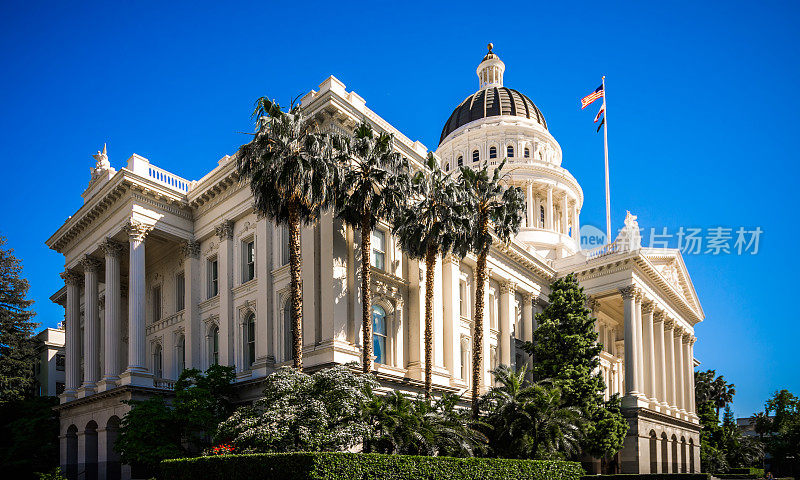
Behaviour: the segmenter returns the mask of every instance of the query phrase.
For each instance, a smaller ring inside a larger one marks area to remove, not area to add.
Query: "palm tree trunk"
[[[425,330],[424,334],[425,362],[425,394],[426,398],[430,398],[432,385],[432,373],[433,313],[434,284],[436,256],[438,249],[436,245],[430,245],[427,250],[426,254],[425,309]]]
[[[363,343],[362,354],[362,368],[364,373],[372,372],[373,360],[373,337],[371,313],[372,308],[371,277],[371,229],[368,215],[365,215],[362,220],[361,232],[362,280],[362,339]]]
[[[291,285],[291,304],[292,326],[292,352],[294,363],[294,368],[301,370],[303,366],[302,351],[303,344],[302,327],[302,289],[301,268],[302,262],[300,244],[301,239],[300,228],[299,208],[295,203],[289,206],[289,222],[288,226],[289,236],[289,254]]]
[[[472,390],[472,410],[473,418],[477,419],[479,415],[478,399],[479,395],[480,387],[482,383],[483,364],[484,308],[484,294],[487,274],[486,269],[486,265],[488,250],[487,248],[487,252],[481,252],[478,256],[476,270],[476,290],[474,324],[473,347]],[[480,222],[481,234],[488,234],[488,229],[489,219],[487,215],[483,215]]]

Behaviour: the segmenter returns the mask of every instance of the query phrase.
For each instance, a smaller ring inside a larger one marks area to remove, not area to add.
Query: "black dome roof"
[[[483,88],[466,98],[453,112],[445,124],[441,135],[439,145],[452,132],[464,125],[473,121],[488,117],[504,115],[512,115],[535,120],[547,130],[546,122],[541,112],[528,97],[515,90],[502,86]]]

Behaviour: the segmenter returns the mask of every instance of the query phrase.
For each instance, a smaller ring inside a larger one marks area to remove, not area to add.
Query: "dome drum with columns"
[[[503,86],[505,65],[492,50],[493,45],[489,43],[489,52],[478,66],[479,90],[465,99],[453,112],[445,124],[436,153],[444,170],[449,171],[460,166],[476,166],[485,161],[494,166],[505,158],[507,162],[505,169],[510,184],[521,187],[526,197],[526,208],[521,231],[517,238],[546,258],[554,259],[571,255],[580,249],[580,228],[579,215],[583,200],[583,192],[576,179],[565,169],[561,167],[562,157],[561,147],[549,132],[543,114],[528,97],[515,90]]]

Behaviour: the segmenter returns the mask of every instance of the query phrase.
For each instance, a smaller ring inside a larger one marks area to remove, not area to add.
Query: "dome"
[[[534,120],[547,130],[546,122],[542,113],[528,97],[518,91],[502,86],[490,86],[480,90],[466,98],[453,112],[445,124],[440,137],[440,145],[448,135],[460,127],[476,120],[496,116],[505,115],[516,116]]]

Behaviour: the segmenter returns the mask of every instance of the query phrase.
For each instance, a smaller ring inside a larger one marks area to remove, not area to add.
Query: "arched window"
[[[163,378],[163,361],[162,348],[160,343],[155,343],[153,349],[153,373],[156,378]]]
[[[472,155],[473,162],[478,162],[480,158],[479,151],[477,150],[473,150]]]
[[[661,462],[662,469],[661,473],[669,473],[668,449],[669,449],[668,443],[669,443],[667,434],[662,432],[661,439],[661,453],[662,457]]]
[[[681,437],[681,473],[687,473],[687,461],[686,442],[685,437]]]
[[[514,157],[514,148],[512,145],[508,145],[507,148],[507,157],[510,158]]]
[[[525,147],[524,150],[524,158],[530,158],[530,149],[527,147]]]
[[[215,365],[219,364],[219,329],[217,325],[213,325],[209,332],[209,354],[210,364]]]
[[[689,453],[689,473],[695,473],[694,448],[693,438],[690,438],[688,443]]]
[[[457,160],[457,164],[459,167],[463,166],[463,156],[458,156]]]
[[[649,437],[649,451],[650,469],[650,473],[658,473],[658,463],[657,459],[658,451],[657,452],[658,444],[657,436],[655,431],[651,430]]]
[[[672,455],[672,468],[671,473],[679,473],[678,450],[678,441],[677,437],[673,434],[672,439],[672,447],[671,451]]]
[[[66,477],[70,479],[77,478],[78,474],[78,428],[73,424],[68,427],[65,437],[66,437],[66,464],[65,473]]]
[[[497,149],[495,146],[491,146],[489,152],[489,157],[490,159],[494,159],[497,158]]]
[[[110,417],[106,424],[106,440],[105,444],[106,468],[106,476],[107,480],[119,480],[121,477],[121,472],[120,455],[114,448],[115,443],[118,436],[120,421],[119,417],[115,415]]]
[[[449,172],[450,168],[450,164],[449,162],[445,164],[445,171],[448,172]]]
[[[175,359],[176,357],[176,379],[185,368],[185,336],[182,332],[178,337],[176,344]]]
[[[373,344],[373,350],[376,363],[385,364],[387,363],[387,322],[385,309],[378,305],[373,305],[372,310]]]
[[[540,205],[540,224],[542,228],[544,227],[545,223],[545,209],[543,205]]]
[[[291,303],[291,299],[288,299],[284,305],[283,326],[284,350],[284,361],[288,361],[293,359],[293,341]]]
[[[255,317],[252,312],[248,314],[244,324],[245,354],[246,354],[245,361],[245,368],[250,368],[255,361]]]
[[[92,479],[98,478],[98,435],[97,431],[98,427],[97,423],[92,419],[86,426],[84,433],[83,444],[84,442],[84,460],[83,464],[84,470],[84,474],[83,478]]]

